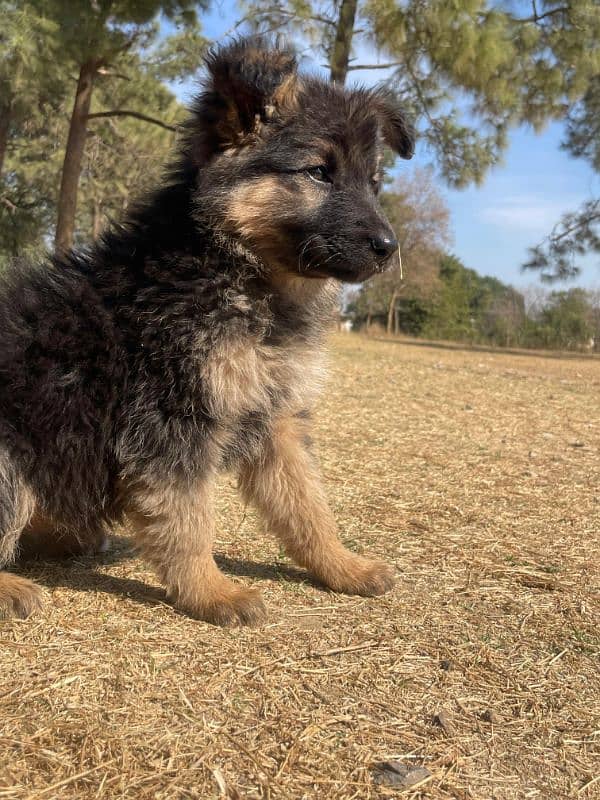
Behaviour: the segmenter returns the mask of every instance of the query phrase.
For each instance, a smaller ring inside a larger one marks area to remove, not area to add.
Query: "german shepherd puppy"
[[[393,99],[382,92],[344,89],[315,78],[298,76],[294,54],[256,40],[239,40],[209,55],[207,80],[183,132],[179,155],[166,183],[88,251],[60,253],[41,267],[12,267],[4,277],[0,297],[0,566],[8,564],[27,541],[51,540],[53,552],[89,552],[102,547],[106,528],[128,518],[143,556],[154,567],[177,609],[215,624],[257,624],[266,617],[260,594],[222,575],[213,558],[213,486],[219,470],[236,470],[244,499],[253,502],[292,558],[334,591],[371,596],[390,589],[394,574],[387,565],[348,552],[339,541],[309,441],[310,409],[318,387],[323,336],[333,317],[341,281],[358,282],[386,269],[397,257],[398,243],[377,202],[383,143],[407,159],[413,154],[413,131]],[[0,572],[0,611],[25,618],[40,605],[42,591],[32,582],[7,571]]]

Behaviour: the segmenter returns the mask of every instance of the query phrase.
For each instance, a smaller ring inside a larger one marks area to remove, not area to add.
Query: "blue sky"
[[[510,136],[510,145],[504,156],[504,163],[490,172],[481,186],[458,191],[449,189],[440,181],[438,185],[450,208],[453,237],[452,251],[469,267],[519,287],[539,283],[536,272],[521,273],[520,266],[527,257],[528,247],[537,244],[548,234],[563,212],[575,209],[594,192],[600,192],[600,179],[585,162],[571,158],[559,149],[562,133],[562,125],[553,122],[540,135],[523,127],[513,131]],[[219,40],[232,29],[241,14],[233,0],[220,0],[202,20],[204,34],[211,40]],[[557,289],[571,284],[600,289],[600,264],[597,256],[582,259],[583,270],[578,279],[567,284],[556,284]],[[419,146],[411,163],[399,162],[398,171],[429,165],[431,158],[423,146]],[[383,75],[378,72],[355,72],[356,80],[365,82]],[[194,84],[187,84],[179,88],[178,93],[184,102],[193,94]],[[307,59],[306,66],[315,71],[320,65]]]
[[[585,162],[571,158],[559,149],[562,133],[562,125],[552,124],[540,135],[524,128],[513,131],[503,165],[490,172],[482,186],[459,191],[444,190],[451,212],[455,252],[466,265],[484,274],[490,274],[518,286],[535,283],[537,279],[534,272],[521,273],[519,266],[527,257],[528,247],[541,241],[550,231],[563,212],[575,209],[594,192],[600,191],[600,181]],[[571,284],[600,288],[600,266],[598,257],[582,260],[583,269],[579,278]],[[426,158],[425,154],[417,153],[416,159]]]

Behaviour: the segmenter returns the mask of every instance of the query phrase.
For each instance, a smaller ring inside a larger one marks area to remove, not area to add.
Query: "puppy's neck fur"
[[[213,231],[213,240],[216,245],[230,255],[254,269],[264,282],[270,286],[275,293],[288,303],[296,303],[302,305],[315,300],[324,295],[332,295],[337,293],[339,289],[338,282],[330,278],[308,278],[291,273],[283,267],[267,264],[245,244],[238,238],[219,231]]]
[[[303,304],[314,300],[320,296],[328,293],[333,289],[338,287],[338,282],[330,278],[309,278],[293,274],[283,268],[273,267],[269,269],[268,281],[275,291],[292,301],[296,301]]]

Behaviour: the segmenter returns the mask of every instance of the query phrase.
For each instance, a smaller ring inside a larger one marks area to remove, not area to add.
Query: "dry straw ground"
[[[230,481],[224,481],[218,548],[224,568],[261,587],[270,608],[270,625],[260,630],[219,630],[180,616],[165,604],[155,581],[121,536],[103,563],[33,564],[25,570],[47,587],[50,601],[42,615],[27,622],[0,621],[0,798],[361,798],[398,797],[398,790],[373,784],[373,764],[388,759],[425,767],[431,775],[401,796],[416,798],[540,798],[600,798],[599,527],[600,361],[444,349],[415,343],[380,342],[350,336],[334,339],[332,376],[319,412],[317,440],[331,497],[348,546],[390,559],[398,568],[397,590],[381,599],[348,598],[321,591],[288,564],[257,523],[235,500]]]

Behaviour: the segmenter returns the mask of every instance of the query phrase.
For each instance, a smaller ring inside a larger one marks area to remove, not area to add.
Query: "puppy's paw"
[[[392,589],[395,583],[395,572],[392,567],[385,563],[380,561],[365,559],[362,563],[360,572],[357,583],[357,589],[356,593],[363,596],[376,596],[381,595]]]
[[[327,576],[324,582],[332,589],[337,592],[366,596],[376,596],[381,595],[393,588],[395,581],[395,572],[390,566],[383,562],[355,556],[341,562],[334,574]]]
[[[0,572],[0,619],[13,617],[24,619],[40,609],[43,605],[44,595],[42,589],[31,581],[8,572]]]
[[[265,622],[267,618],[267,612],[260,593],[257,589],[239,588],[233,584],[231,588],[213,599],[204,599],[199,602],[192,603],[178,602],[177,606],[181,611],[211,624],[225,627],[246,626],[255,627]]]

